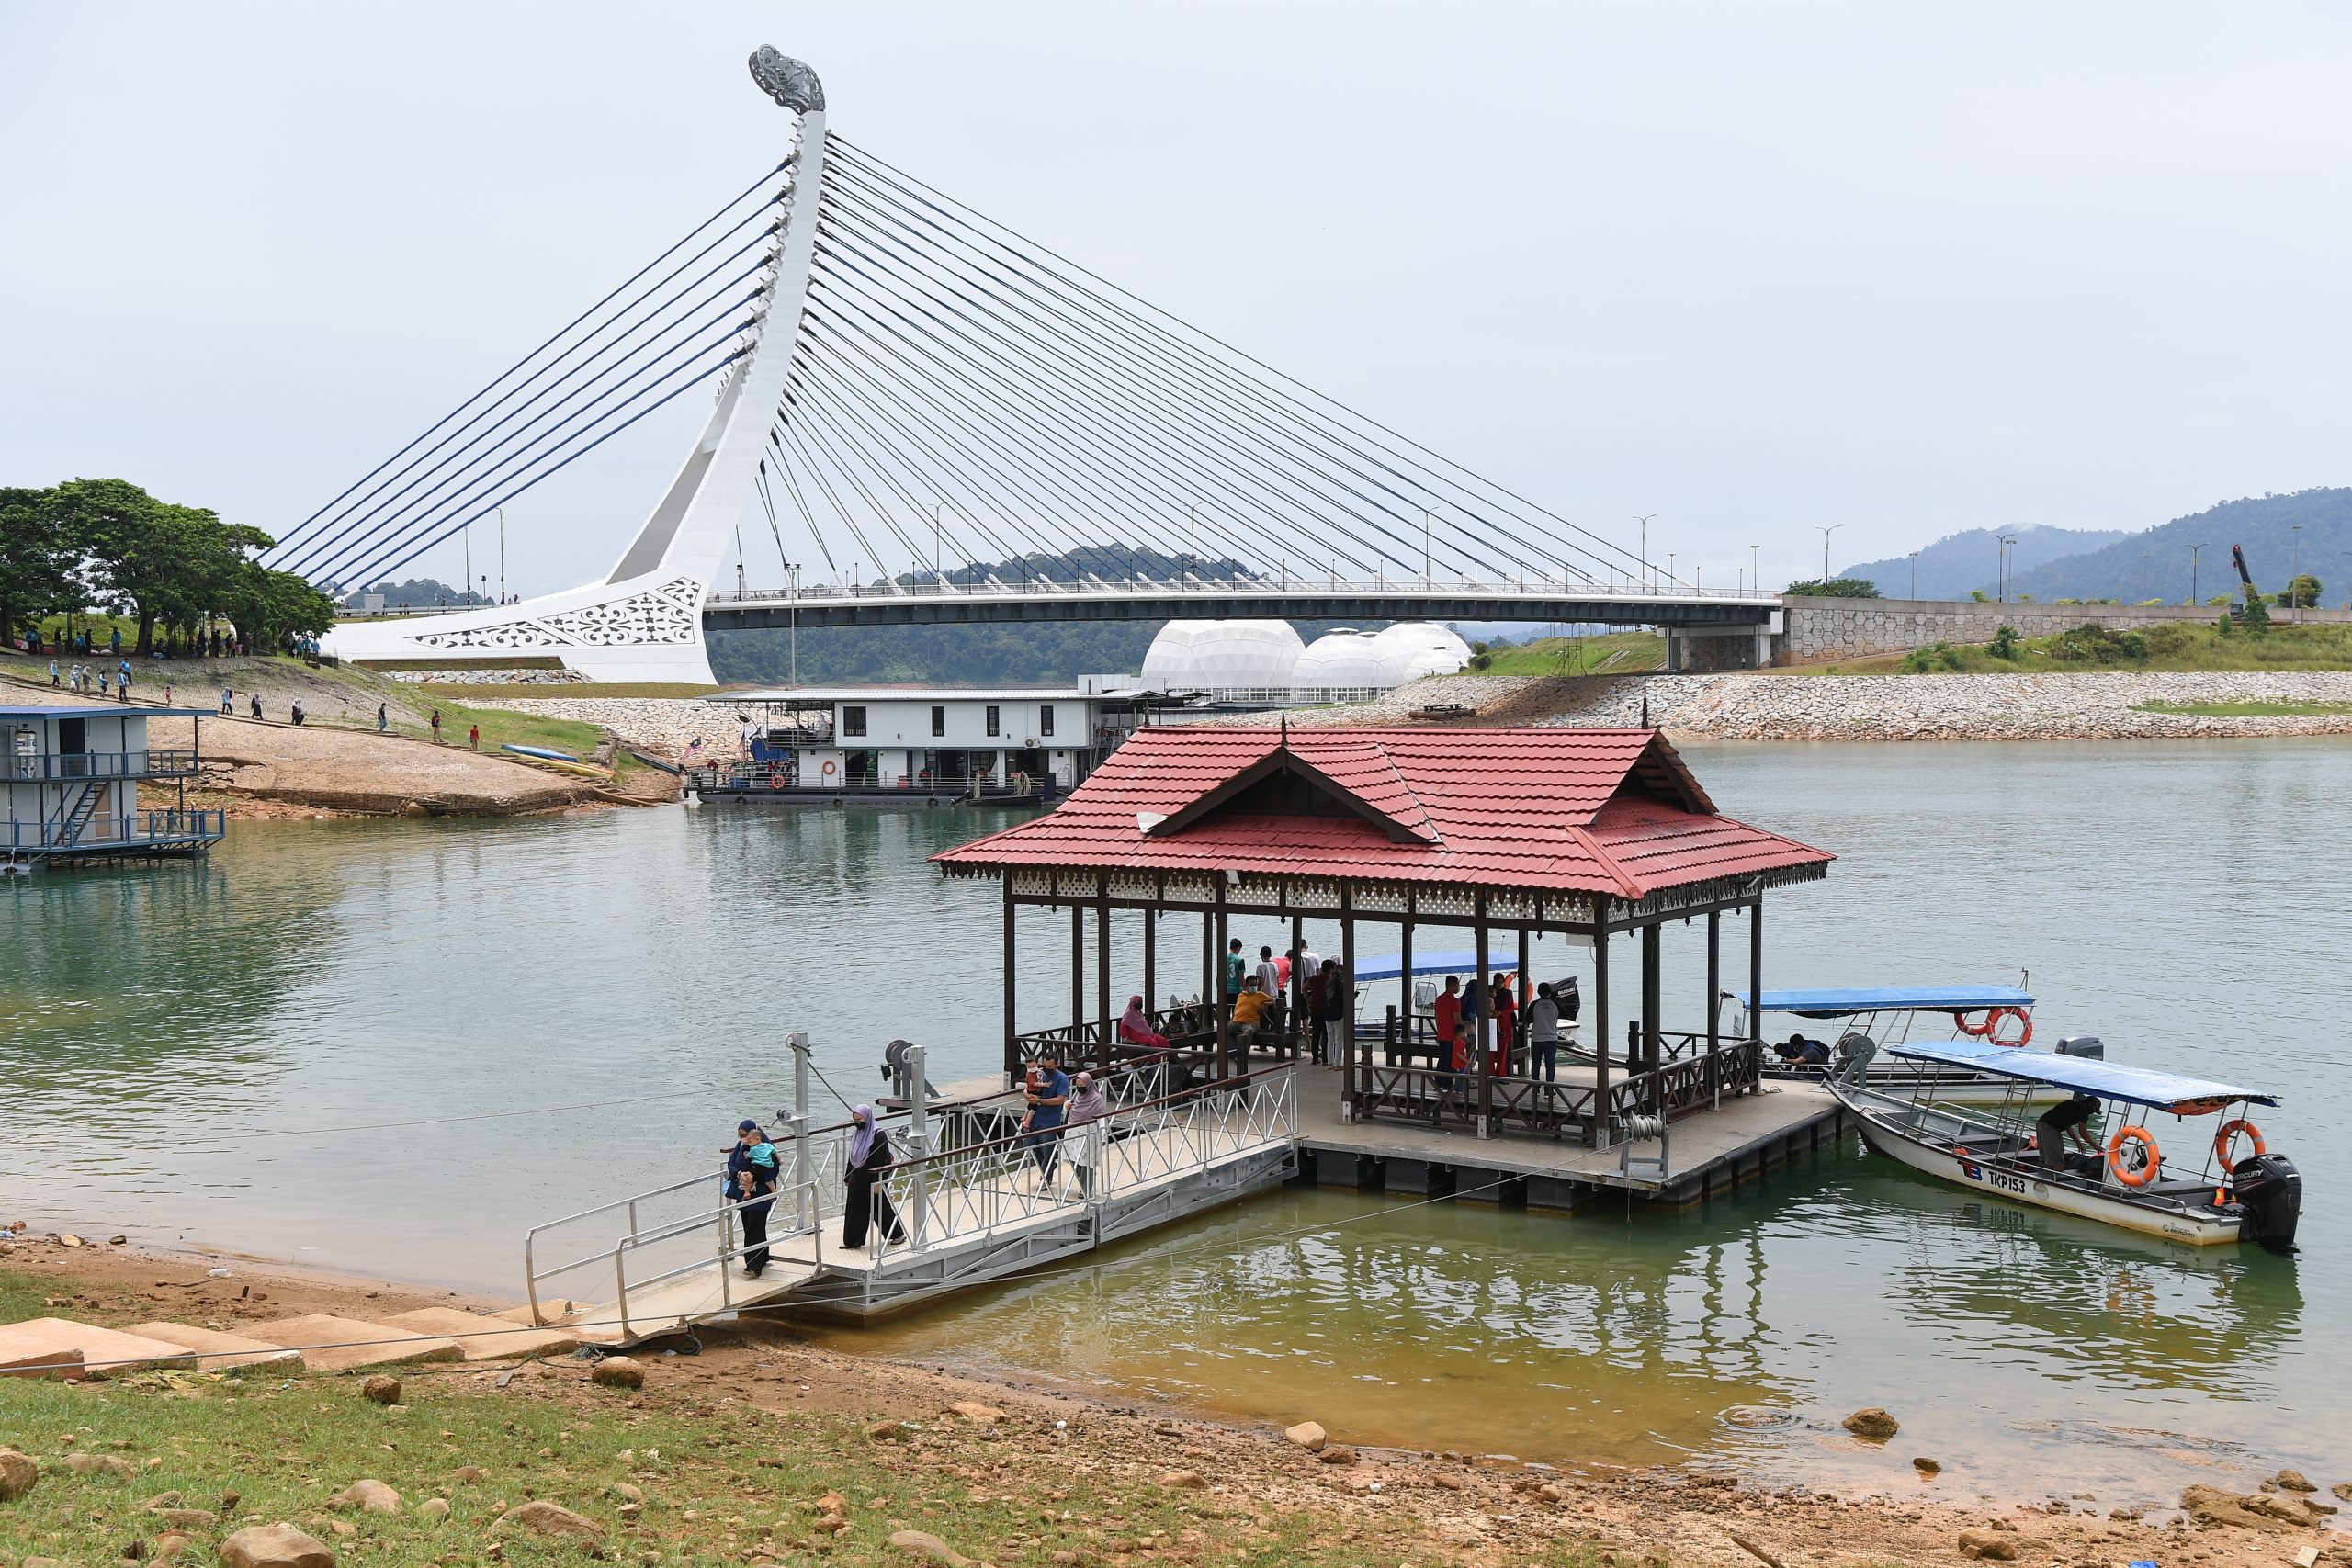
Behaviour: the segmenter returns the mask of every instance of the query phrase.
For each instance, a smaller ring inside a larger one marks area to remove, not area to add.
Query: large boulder
[[[23,1495],[32,1488],[39,1479],[39,1465],[31,1457],[13,1449],[0,1448],[0,1502],[12,1501]]]
[[[593,1549],[601,1549],[606,1532],[604,1526],[564,1506],[544,1500],[534,1500],[505,1512],[495,1528],[499,1530],[521,1529],[547,1539],[567,1541]]]
[[[1864,1441],[1883,1443],[1890,1439],[1899,1432],[1899,1422],[1882,1407],[1865,1407],[1850,1415],[1842,1424],[1844,1428]]]
[[[1319,1452],[1326,1447],[1328,1439],[1326,1429],[1318,1423],[1309,1420],[1286,1427],[1284,1435],[1288,1441],[1311,1452]]]
[[[220,1561],[228,1568],[334,1568],[335,1555],[323,1543],[291,1525],[283,1523],[248,1527],[231,1535],[219,1549]]]
[[[360,1479],[329,1499],[329,1506],[345,1509],[357,1509],[370,1513],[397,1514],[401,1504],[401,1495],[387,1483],[376,1479]]]

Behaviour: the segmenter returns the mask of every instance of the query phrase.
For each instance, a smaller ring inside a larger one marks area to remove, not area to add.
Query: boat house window
[[[1050,705],[1041,705],[1039,718],[1039,734],[1044,737],[1055,734],[1055,710]]]
[[[1000,708],[996,705],[988,705],[985,710],[985,734],[989,737],[996,737],[1001,734],[1000,720]]]
[[[864,705],[845,705],[842,711],[842,728],[845,736],[862,737],[867,734],[866,709]]]
[[[931,733],[933,737],[943,737],[946,734],[945,706],[934,704],[930,709]]]

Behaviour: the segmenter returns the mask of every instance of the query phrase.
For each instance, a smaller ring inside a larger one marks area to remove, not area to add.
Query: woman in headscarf
[[[1153,1050],[1164,1050],[1169,1046],[1166,1036],[1154,1031],[1144,1007],[1144,998],[1140,995],[1131,995],[1126,1010],[1120,1021],[1119,1033],[1123,1042]]]
[[[1073,1080],[1074,1091],[1067,1106],[1067,1130],[1063,1152],[1076,1172],[1080,1194],[1084,1198],[1091,1195],[1091,1176],[1102,1164],[1102,1142],[1111,1109],[1104,1092],[1089,1072],[1080,1072]]]
[[[887,1192],[876,1180],[879,1171],[895,1162],[888,1134],[878,1127],[872,1105],[861,1104],[853,1109],[854,1129],[846,1153],[844,1170],[847,1190],[842,1246],[852,1250],[866,1247],[870,1223],[878,1224],[889,1241],[903,1241],[903,1230]]]

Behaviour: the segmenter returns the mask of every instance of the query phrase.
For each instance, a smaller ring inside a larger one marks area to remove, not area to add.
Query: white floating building
[[[1342,627],[1305,645],[1287,623],[1281,621],[1170,622],[1155,638],[1143,662],[1141,683],[1148,689],[1170,693],[1194,692],[1225,703],[1319,704],[1369,700],[1421,676],[1452,673],[1464,667],[1472,654],[1467,645],[1449,628],[1427,623],[1398,624],[1374,634]]]

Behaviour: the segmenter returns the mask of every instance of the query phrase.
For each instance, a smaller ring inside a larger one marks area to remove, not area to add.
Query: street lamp
[[[507,583],[503,546],[503,506],[495,509],[497,516],[499,571],[501,589],[499,602],[503,604],[507,602]]]
[[[1646,554],[1646,524],[1657,514],[1637,515],[1634,519],[1640,526],[1640,536],[1639,554],[1644,584],[1646,589],[1650,581],[1649,565]]]
[[[1908,598],[1916,602],[1917,598],[1916,583],[1917,563],[1919,552],[1916,550],[1909,554],[1910,568]]]
[[[1760,558],[1760,546],[1751,545],[1751,575],[1755,583],[1755,591],[1761,595]]]
[[[1822,574],[1822,581],[1826,584],[1830,579],[1830,536],[1843,525],[1814,525],[1824,534],[1824,570]]]
[[[2300,577],[2300,536],[2304,525],[2298,524],[2290,526],[2294,536],[2293,543],[2292,565],[2290,569],[2290,607],[2293,613],[2292,619],[2299,623],[2301,619],[2301,594],[2296,586],[2297,581]]]
[[[2008,567],[2007,560],[2011,548],[2018,540],[2016,536],[1996,536],[1998,575],[1996,580],[2000,603],[2006,603]]]
[[[2192,543],[2192,588],[2189,603],[2193,608],[2199,603],[2198,595],[2198,577],[2199,555],[2205,542]]]

